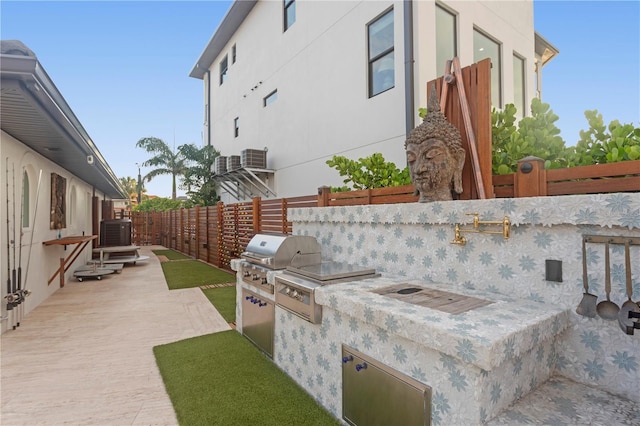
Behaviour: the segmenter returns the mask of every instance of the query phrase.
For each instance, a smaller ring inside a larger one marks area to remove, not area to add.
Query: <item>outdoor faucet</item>
[[[466,244],[466,239],[461,234],[465,232],[470,233],[499,234],[501,234],[506,241],[510,236],[510,228],[511,224],[508,216],[504,216],[503,220],[499,221],[483,221],[479,219],[479,213],[474,212],[472,213],[466,213],[466,215],[473,216],[473,229],[461,229],[460,224],[455,224],[454,231],[454,238],[451,242],[451,244],[456,244],[462,246]],[[491,231],[480,228],[480,225],[502,225],[502,231]]]
[[[461,231],[460,226],[459,224],[455,224],[454,233],[454,239],[449,243],[454,244],[455,244],[463,246],[466,244],[466,238],[461,235]]]

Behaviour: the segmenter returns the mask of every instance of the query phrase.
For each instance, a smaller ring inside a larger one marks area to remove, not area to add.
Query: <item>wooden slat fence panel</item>
[[[640,191],[640,160],[603,164],[557,169],[552,169],[544,171],[546,175],[547,196],[582,194],[626,192],[635,192]],[[516,174],[493,176],[493,181],[496,197],[505,198],[514,197],[514,186]]]
[[[219,221],[218,208],[217,206],[206,206],[207,234],[207,238],[206,242],[207,246],[207,257],[206,261],[219,267],[223,267],[218,253],[219,238],[220,234],[218,225]]]
[[[492,170],[491,109],[491,86],[490,82],[491,62],[488,58],[461,69],[466,97],[470,112],[472,126],[476,141],[479,164],[486,198],[493,198],[492,177]],[[457,83],[453,85],[449,85],[446,105],[441,105],[441,109],[449,122],[459,130],[462,138],[462,145],[465,150],[466,155],[462,178],[463,191],[460,195],[460,199],[477,199],[478,195],[473,170],[468,138],[466,133],[461,105],[459,99]],[[436,93],[440,94],[443,86],[443,77],[427,82],[427,99],[431,92],[431,87],[436,84]]]
[[[184,244],[185,254],[195,258],[197,257],[197,227],[196,208],[190,209],[185,209],[185,227]]]
[[[237,203],[237,217],[236,240],[237,258],[244,251],[250,240],[255,234],[254,227],[253,202]]]
[[[260,205],[261,211],[260,219],[261,229],[262,232],[266,232],[283,233],[288,234],[292,232],[292,224],[286,220],[287,216],[287,199],[275,199],[273,200],[262,200]]]
[[[323,201],[318,204],[320,207],[324,202],[328,206],[340,206],[357,205],[402,203],[417,202],[419,197],[413,194],[415,189],[413,185],[406,185],[404,186],[392,187],[334,193],[330,193],[328,187],[322,187],[323,192],[318,198]]]

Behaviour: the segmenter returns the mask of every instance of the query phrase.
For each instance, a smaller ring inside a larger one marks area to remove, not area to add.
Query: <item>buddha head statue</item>
[[[405,143],[407,159],[411,179],[419,196],[419,202],[444,201],[453,199],[452,191],[462,194],[462,171],[465,159],[465,151],[461,143],[461,137],[458,129],[448,122],[441,111],[434,84],[429,98],[428,107],[428,112],[421,124],[410,132]]]

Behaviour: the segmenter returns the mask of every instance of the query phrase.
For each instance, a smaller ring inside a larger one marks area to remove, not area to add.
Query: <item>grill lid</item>
[[[325,261],[317,264],[307,265],[298,267],[294,266],[289,266],[286,268],[287,272],[291,272],[303,277],[322,282],[327,282],[347,279],[347,278],[355,280],[377,276],[375,268],[364,267],[360,265],[334,261]]]
[[[251,262],[261,264],[271,269],[283,269],[292,264],[300,266],[321,262],[321,247],[315,238],[310,236],[302,236],[278,234],[256,234],[250,241],[241,257]]]

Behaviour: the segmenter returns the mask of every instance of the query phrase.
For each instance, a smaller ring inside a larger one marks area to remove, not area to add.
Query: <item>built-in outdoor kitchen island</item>
[[[271,293],[241,280],[243,270],[251,266],[244,260],[233,260],[232,267],[238,271],[237,330],[243,332],[243,300],[248,289],[257,298],[273,304],[273,361],[338,418],[357,424],[367,424],[367,414],[380,419],[380,401],[392,394],[416,395],[417,406],[424,399],[423,413],[430,424],[480,424],[490,421],[505,424],[533,421],[543,424],[564,422],[580,405],[616,404],[615,415],[606,414],[609,424],[632,424],[639,421],[640,383],[640,331],[622,328],[624,323],[576,314],[585,292],[604,301],[606,281],[611,285],[611,300],[620,305],[629,298],[626,283],[630,283],[633,301],[640,299],[640,193],[522,198],[383,205],[289,209],[295,235],[315,237],[321,248],[322,260],[346,262],[376,270],[377,276],[315,287],[311,295],[302,296],[289,288],[288,294],[301,301],[310,296],[321,309],[320,321],[313,321],[278,303],[278,288],[287,293],[287,286],[278,284],[288,273],[286,269],[268,271],[264,279],[274,287]],[[527,406],[509,406],[546,383],[559,393],[566,386],[556,376],[609,393],[610,399],[576,401],[568,390],[539,411],[544,418],[527,418]],[[598,237],[584,245],[585,235],[610,236],[607,256]],[[367,379],[367,373],[381,370],[376,379]],[[391,381],[379,382],[379,377],[391,375]]]

